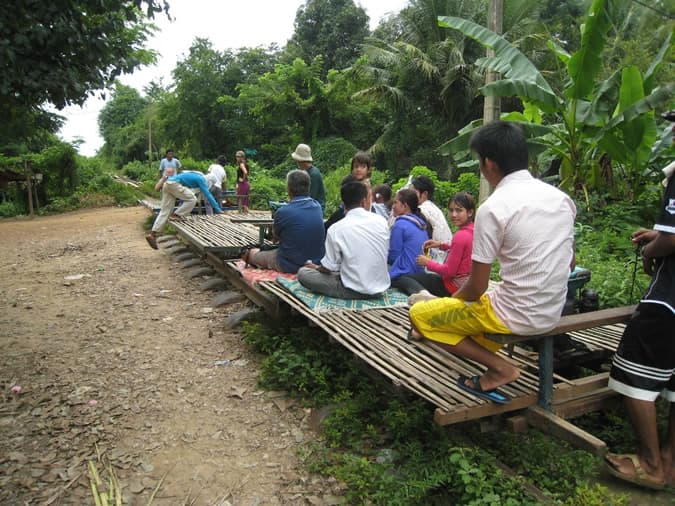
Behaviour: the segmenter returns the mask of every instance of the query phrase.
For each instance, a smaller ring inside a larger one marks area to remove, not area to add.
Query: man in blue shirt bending
[[[325,233],[322,210],[318,202],[309,196],[310,188],[310,176],[305,170],[291,170],[287,176],[287,190],[290,201],[275,212],[273,229],[275,237],[279,242],[278,249],[263,251],[254,248],[243,255],[244,260],[251,264],[262,268],[275,270],[281,272],[294,273],[309,260],[316,262],[324,256]]]
[[[205,176],[199,172],[187,171],[174,176],[174,167],[167,167],[164,174],[159,180],[154,188],[158,191],[162,189],[162,195],[159,213],[150,231],[146,236],[146,240],[153,249],[158,249],[156,237],[163,230],[174,208],[176,198],[183,202],[175,212],[175,217],[182,217],[190,214],[197,201],[194,190],[200,191],[209,202],[216,213],[222,213],[221,207],[208,190],[208,185]]]

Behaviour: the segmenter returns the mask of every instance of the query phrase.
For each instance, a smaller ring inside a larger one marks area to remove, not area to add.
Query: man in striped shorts
[[[610,371],[609,387],[625,396],[625,405],[638,441],[638,450],[636,454],[606,454],[607,471],[620,479],[651,489],[662,489],[666,484],[675,485],[675,471],[673,464],[675,453],[675,325],[675,175],[675,161],[664,169],[666,189],[665,199],[657,222],[652,230],[640,229],[632,234],[632,242],[642,247],[644,269],[652,278],[649,288],[626,327]],[[669,426],[665,443],[660,448],[657,424],[656,401],[660,394],[670,402]],[[675,122],[675,110],[662,116]]]

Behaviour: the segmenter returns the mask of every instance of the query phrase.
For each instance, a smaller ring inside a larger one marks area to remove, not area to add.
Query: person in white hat
[[[310,146],[303,144],[299,144],[291,155],[293,159],[297,164],[300,169],[307,171],[310,177],[310,196],[320,204],[322,211],[325,209],[326,198],[324,185],[322,176],[318,168],[313,165],[312,155]]]

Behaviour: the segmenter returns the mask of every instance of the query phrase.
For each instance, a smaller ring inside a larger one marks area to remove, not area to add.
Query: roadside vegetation
[[[128,206],[147,195],[155,196],[158,160],[171,147],[186,169],[204,171],[220,153],[233,162],[235,150],[246,149],[251,167],[252,208],[268,208],[268,201],[285,199],[285,173],[295,167],[289,155],[300,141],[310,144],[327,189],[327,215],[338,206],[339,182],[349,171],[349,159],[359,149],[369,149],[374,158],[373,184],[388,182],[397,190],[413,175],[427,174],[438,184],[434,200],[442,209],[455,191],[479,192],[478,166],[467,149],[469,135],[480,124],[485,96],[500,97],[502,118],[520,123],[529,135],[531,172],[568,192],[577,203],[576,262],[593,273],[587,288],[598,291],[601,308],[635,303],[648,284],[628,236],[635,228],[652,226],[662,194],[660,169],[675,157],[670,127],[658,114],[675,107],[675,13],[672,1],[656,0],[647,3],[610,0],[517,0],[505,2],[502,35],[485,30],[487,15],[484,1],[413,0],[370,33],[366,13],[353,1],[308,0],[297,12],[295,32],[286,47],[218,48],[208,39],[197,38],[172,72],[172,83],[150,83],[141,91],[115,81],[121,73],[154,61],[156,55],[142,46],[152,32],[151,17],[170,12],[164,0],[113,0],[107,3],[77,0],[68,8],[29,9],[26,2],[11,0],[7,5],[1,60],[16,63],[0,76],[0,173],[15,179],[0,179],[0,217],[27,216],[31,199],[36,213],[46,214],[96,206]],[[523,434],[481,434],[477,422],[445,429],[432,424],[432,407],[419,400],[383,394],[389,387],[381,379],[364,381],[364,374],[349,354],[300,322],[273,329],[260,322],[246,325],[246,341],[266,356],[259,383],[265,387],[285,390],[309,406],[333,406],[323,425],[324,441],[303,457],[313,470],[336,477],[347,485],[345,495],[355,504],[534,504],[540,501],[526,485],[533,482],[550,500],[569,505],[626,504],[626,499],[611,494],[593,481],[598,459],[533,430]],[[56,135],[64,119],[47,107],[83,103],[87,96],[105,87],[111,95],[97,121],[104,143],[96,157],[84,157]],[[628,432],[619,413],[584,417],[579,424],[620,448]],[[64,59],[70,39],[103,41],[83,54]],[[500,80],[484,86],[487,71],[500,72]],[[236,167],[227,165],[228,186],[234,186]],[[114,175],[138,181],[139,187],[119,183]],[[498,461],[512,468],[518,477],[498,469]],[[43,26],[53,27],[49,39],[38,31]],[[485,47],[494,48],[494,57],[485,58]],[[35,190],[29,200],[27,178]]]
[[[348,351],[329,341],[321,331],[307,327],[302,320],[271,326],[262,320],[245,323],[245,341],[264,355],[259,382],[262,387],[273,390],[283,390],[308,406],[321,409],[326,415],[321,425],[322,440],[301,456],[312,471],[335,477],[345,484],[345,497],[354,504],[410,505],[448,504],[479,505],[538,504],[548,501],[566,505],[628,505],[627,498],[613,493],[595,482],[602,460],[534,429],[516,435],[503,430],[481,433],[480,422],[468,422],[441,428],[433,422],[433,406],[393,387],[380,377],[370,375],[366,366],[358,363]],[[619,414],[606,413],[601,418],[593,414],[581,422],[593,433],[601,432],[613,444],[627,444],[626,437],[630,432]],[[539,492],[533,492],[530,484],[535,484]]]

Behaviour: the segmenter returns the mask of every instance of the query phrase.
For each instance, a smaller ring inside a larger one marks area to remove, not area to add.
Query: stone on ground
[[[240,302],[246,300],[246,298],[241,292],[235,291],[225,291],[218,294],[211,299],[211,306],[215,307],[236,302]]]

